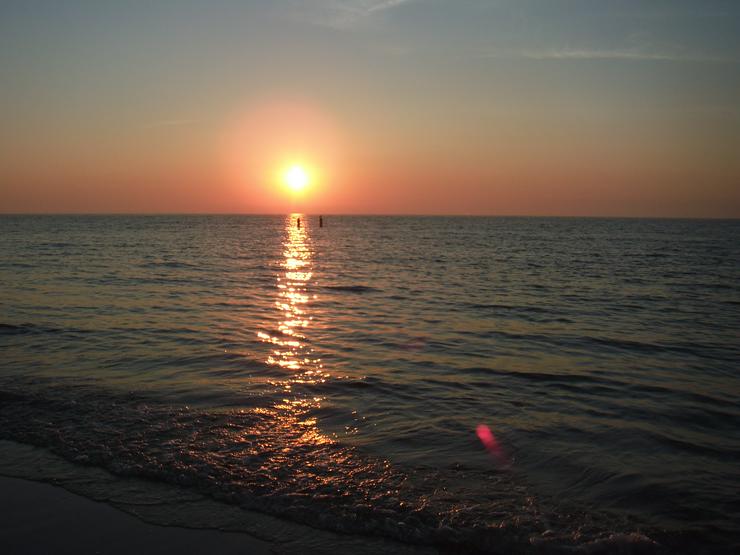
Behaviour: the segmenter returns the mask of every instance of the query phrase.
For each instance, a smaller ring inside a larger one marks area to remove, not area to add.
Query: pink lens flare
[[[476,428],[476,434],[486,449],[491,455],[495,461],[502,465],[508,466],[510,461],[504,452],[500,444],[489,427],[484,424],[479,424]]]

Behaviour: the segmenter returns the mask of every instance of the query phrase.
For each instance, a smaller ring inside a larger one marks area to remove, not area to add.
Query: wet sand
[[[5,555],[88,554],[114,555],[121,554],[160,554],[207,553],[251,555],[274,553],[274,545],[242,533],[237,533],[158,526],[144,522],[109,505],[93,501],[48,484],[0,476],[0,490],[3,502],[0,506],[0,544]]]

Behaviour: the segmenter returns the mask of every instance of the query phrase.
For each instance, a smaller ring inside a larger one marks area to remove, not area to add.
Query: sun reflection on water
[[[262,342],[270,344],[271,348],[265,363],[290,371],[290,375],[270,383],[287,391],[292,391],[295,386],[308,386],[325,382],[330,376],[324,369],[321,359],[316,357],[306,337],[306,332],[313,324],[313,318],[310,314],[310,303],[316,296],[309,293],[313,274],[312,250],[310,238],[310,224],[302,215],[294,214],[286,217],[284,229],[285,235],[282,246],[281,270],[276,278],[278,295],[274,305],[280,316],[276,332],[258,331],[257,336]],[[318,408],[323,398],[310,396],[305,398],[284,401],[279,407],[293,414],[298,409]],[[315,427],[316,422],[313,418],[310,423]]]

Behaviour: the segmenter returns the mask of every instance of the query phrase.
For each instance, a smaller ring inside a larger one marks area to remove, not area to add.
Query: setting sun
[[[298,192],[304,189],[308,185],[310,180],[309,175],[303,167],[298,165],[293,165],[286,170],[283,175],[283,179],[286,185],[293,191]]]

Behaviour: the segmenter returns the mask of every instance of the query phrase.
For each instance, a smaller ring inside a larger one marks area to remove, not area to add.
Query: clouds
[[[585,60],[640,61],[692,62],[730,62],[730,59],[685,52],[652,51],[636,49],[588,49],[554,48],[546,50],[527,50],[520,52],[519,56],[526,59],[541,60]]]
[[[574,33],[574,38],[567,35],[555,36],[522,44],[517,48],[494,48],[484,54],[482,58],[504,58],[525,60],[546,61],[660,62],[683,63],[736,63],[739,59],[730,51],[721,51],[710,49],[684,40],[678,36],[665,37],[644,29],[637,31],[622,30],[614,34],[605,33],[605,37],[592,36],[584,37]]]
[[[294,9],[299,18],[304,19],[314,24],[339,29],[352,29],[364,21],[383,12],[389,11],[418,0],[323,0],[306,6],[303,2],[296,4]]]

